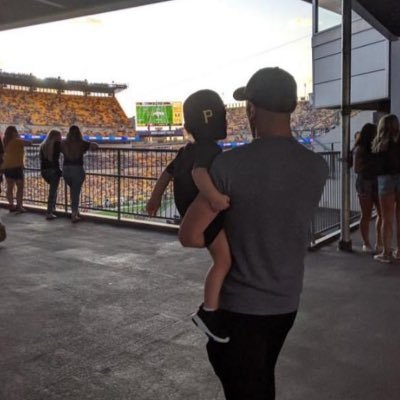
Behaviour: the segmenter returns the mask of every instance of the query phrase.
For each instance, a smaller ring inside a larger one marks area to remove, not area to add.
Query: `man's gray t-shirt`
[[[224,153],[215,158],[210,173],[217,188],[231,198],[231,206],[226,212],[224,228],[227,234],[233,259],[231,268],[224,282],[220,298],[220,308],[239,313],[259,315],[273,315],[293,312],[298,308],[304,273],[304,259],[308,243],[310,222],[319,202],[328,173],[328,166],[321,156],[307,149],[293,138],[269,137],[255,140],[251,143]]]

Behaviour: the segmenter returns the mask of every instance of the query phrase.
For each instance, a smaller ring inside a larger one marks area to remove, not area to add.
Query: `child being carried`
[[[213,260],[213,264],[209,270],[205,281],[204,302],[192,317],[193,322],[212,339],[222,343],[228,342],[229,338],[218,318],[219,297],[221,288],[231,265],[231,257],[228,241],[223,228],[223,211],[229,207],[229,197],[219,192],[214,185],[208,172],[215,157],[223,151],[216,141],[226,138],[227,123],[225,107],[219,95],[211,90],[200,90],[189,96],[183,104],[183,110],[186,130],[194,139],[194,143],[189,143],[179,150],[174,160],[168,165],[159,178],[154,188],[150,199],[147,204],[147,211],[150,216],[154,216],[161,205],[161,198],[170,181],[173,180],[175,204],[182,218],[191,204],[198,194],[204,196],[210,204],[211,208],[219,213],[204,233],[205,244]]]

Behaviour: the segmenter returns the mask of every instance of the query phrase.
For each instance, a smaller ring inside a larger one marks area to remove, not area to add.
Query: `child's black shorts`
[[[208,248],[213,242],[217,236],[223,228],[224,216],[224,212],[220,212],[210,224],[207,228],[204,233],[204,237],[205,245]]]

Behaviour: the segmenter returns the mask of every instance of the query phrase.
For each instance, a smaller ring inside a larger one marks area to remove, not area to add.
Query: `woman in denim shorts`
[[[378,131],[372,146],[372,152],[377,155],[378,190],[382,214],[382,229],[383,251],[375,256],[375,260],[386,263],[390,263],[393,259],[400,259],[400,155],[400,143],[399,120],[394,114],[388,114],[379,120]],[[393,230],[393,221],[396,212],[397,244],[397,249],[393,254],[391,250]]]
[[[372,143],[376,135],[376,125],[368,123],[363,126],[356,141],[353,152],[354,158],[354,169],[357,174],[356,185],[356,189],[358,194],[361,210],[360,230],[363,242],[362,252],[374,253],[374,251],[370,243],[369,230],[373,207],[375,206],[377,212],[376,227],[376,240],[375,252],[380,253],[383,247],[381,232],[381,213],[378,194],[378,185],[377,174],[376,155],[372,153]]]

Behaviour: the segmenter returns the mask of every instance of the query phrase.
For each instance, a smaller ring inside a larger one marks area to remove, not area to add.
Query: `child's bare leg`
[[[221,289],[225,278],[231,266],[231,258],[229,244],[224,230],[221,230],[208,249],[213,260],[213,264],[209,270],[205,281],[204,298],[204,304],[203,308],[207,310],[215,310],[219,308],[219,298]]]

